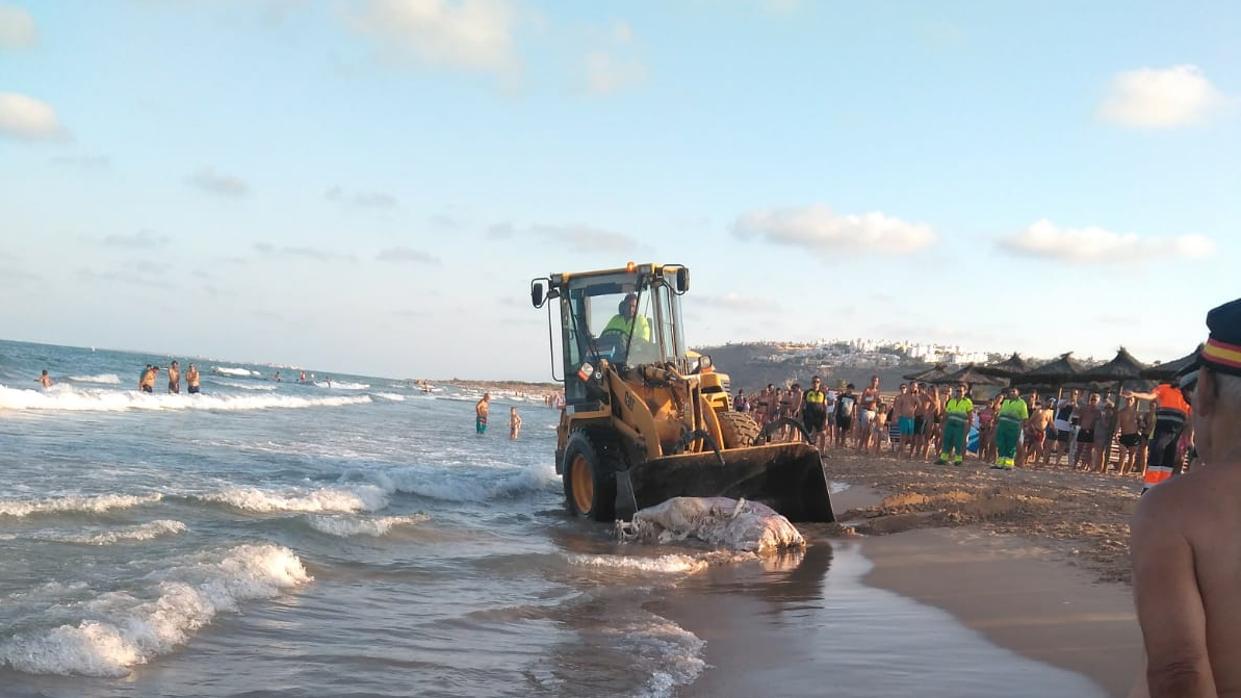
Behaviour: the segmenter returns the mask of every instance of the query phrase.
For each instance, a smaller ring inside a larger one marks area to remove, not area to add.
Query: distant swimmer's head
[[[43,369],[41,373],[42,376],[46,376],[48,375],[48,371],[47,369]]]
[[[170,365],[171,367],[175,368],[179,367],[178,361],[174,360],[173,360]]]

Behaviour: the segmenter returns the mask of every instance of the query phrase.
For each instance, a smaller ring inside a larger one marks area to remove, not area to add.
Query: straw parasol
[[[1014,382],[1023,385],[1060,385],[1078,380],[1083,371],[1081,364],[1072,358],[1072,352],[1067,352],[1057,359],[1033,369],[1015,378]]]
[[[929,382],[934,382],[948,374],[947,367],[945,364],[937,364],[933,367],[913,374],[904,375],[903,378],[910,381]]]
[[[939,380],[927,381],[932,383],[947,384],[960,384],[994,386],[1007,386],[1009,381],[1003,378],[986,374],[980,371],[976,365],[971,363],[956,371],[950,373]]]
[[[1145,369],[1141,373],[1141,377],[1154,380],[1170,380],[1176,377],[1179,372],[1194,362],[1197,358],[1201,345],[1195,351],[1185,356],[1175,360],[1151,366]]]
[[[1111,361],[1083,372],[1076,379],[1081,380],[1103,382],[1120,382],[1132,380],[1140,380],[1146,366],[1134,358],[1124,347],[1120,347],[1117,354]]]
[[[1028,365],[1016,352],[1009,358],[1000,362],[977,367],[977,370],[982,374],[1004,378],[1011,378],[1026,373],[1029,369]]]

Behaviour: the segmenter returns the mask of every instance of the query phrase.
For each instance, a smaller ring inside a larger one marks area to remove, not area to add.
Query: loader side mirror
[[[689,270],[685,267],[681,267],[677,269],[676,276],[676,289],[678,294],[685,294],[689,289]]]
[[[545,280],[537,279],[531,282],[531,301],[534,308],[541,308],[544,304],[546,300],[546,284]]]

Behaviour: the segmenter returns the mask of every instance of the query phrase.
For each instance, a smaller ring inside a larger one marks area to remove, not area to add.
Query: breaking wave
[[[77,382],[85,382],[103,384],[119,385],[121,381],[118,375],[114,374],[98,374],[100,375],[69,376],[67,380]]]
[[[382,392],[373,393],[373,396],[386,400],[393,401],[404,401],[405,397],[402,395],[394,393]]]
[[[637,667],[648,672],[650,677],[638,695],[642,698],[665,698],[675,695],[677,687],[690,685],[708,668],[704,656],[705,642],[693,633],[666,619],[655,617],[651,621],[610,631],[622,637],[621,644],[634,659]]]
[[[146,394],[136,391],[77,389],[67,385],[56,386],[46,392],[27,389],[14,389],[0,385],[0,409],[86,411],[123,411],[132,409],[151,410],[250,410],[280,408],[332,407],[373,402],[368,395],[311,398],[283,395],[231,396],[176,394]]]
[[[77,512],[97,513],[115,509],[122,509],[157,502],[162,499],[162,494],[136,495],[116,495],[111,494],[90,496],[74,495],[34,500],[0,500],[0,516],[24,517],[34,514]]]
[[[261,513],[288,512],[340,512],[375,511],[387,507],[389,498],[387,491],[372,485],[360,485],[351,487],[341,487],[304,491],[273,492],[251,487],[235,487],[212,493],[195,497],[199,500],[227,505],[239,510]]]
[[[313,384],[321,388],[326,388],[346,390],[363,390],[369,388],[370,384],[365,384],[342,381],[333,381],[330,383],[323,381],[318,381]]]
[[[104,594],[83,605],[87,617],[76,625],[65,624],[53,629],[20,634],[0,644],[0,663],[26,673],[118,677],[128,675],[130,667],[145,663],[186,643],[195,631],[210,623],[220,612],[237,612],[242,601],[274,597],[286,589],[297,587],[312,580],[297,555],[280,545],[241,545],[213,555],[199,556],[192,564],[167,570],[152,587],[133,594],[123,591]]]
[[[613,555],[571,554],[566,556],[569,562],[574,566],[615,570],[626,570],[650,573],[698,573],[708,568],[709,564],[706,560],[683,554],[669,554],[656,557],[645,557]]]
[[[213,381],[217,384],[240,389],[256,391],[273,391],[277,389],[277,386],[263,383],[246,383],[235,381],[217,379]]]
[[[61,531],[43,531],[32,534],[31,538],[44,541],[90,545],[109,545],[123,542],[144,541],[164,536],[182,534],[187,528],[184,523],[174,520],[161,519],[137,525],[109,530],[97,530],[81,533],[73,533]]]
[[[256,371],[252,371],[248,369],[233,367],[223,367],[217,366],[212,368],[215,373],[223,375],[246,377],[260,377],[262,374]]]
[[[311,527],[320,532],[339,537],[347,537],[359,535],[378,537],[385,535],[393,528],[398,526],[415,525],[424,522],[430,518],[427,514],[420,513],[411,515],[378,517],[367,519],[362,519],[347,517],[317,516],[307,517],[306,521]]]
[[[514,469],[493,469],[481,474],[475,469],[440,469],[430,470],[411,467],[379,471],[349,472],[341,478],[360,477],[389,493],[397,492],[453,502],[477,502],[504,498],[527,492],[541,491],[559,482],[551,465]]]

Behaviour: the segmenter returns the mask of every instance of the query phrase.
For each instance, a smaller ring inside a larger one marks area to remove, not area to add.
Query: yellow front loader
[[[686,351],[679,298],[689,289],[689,269],[681,265],[629,264],[623,268],[551,275],[532,280],[530,297],[535,308],[547,307],[554,368],[562,367],[566,402],[557,431],[556,471],[562,478],[568,507],[573,514],[602,521],[630,518],[635,511],[677,496],[724,496],[764,502],[794,521],[834,521],[821,453],[807,441],[772,443],[748,414],[732,411],[726,376],[716,371],[709,358]],[[558,301],[562,361],[555,361],[552,301]]]

